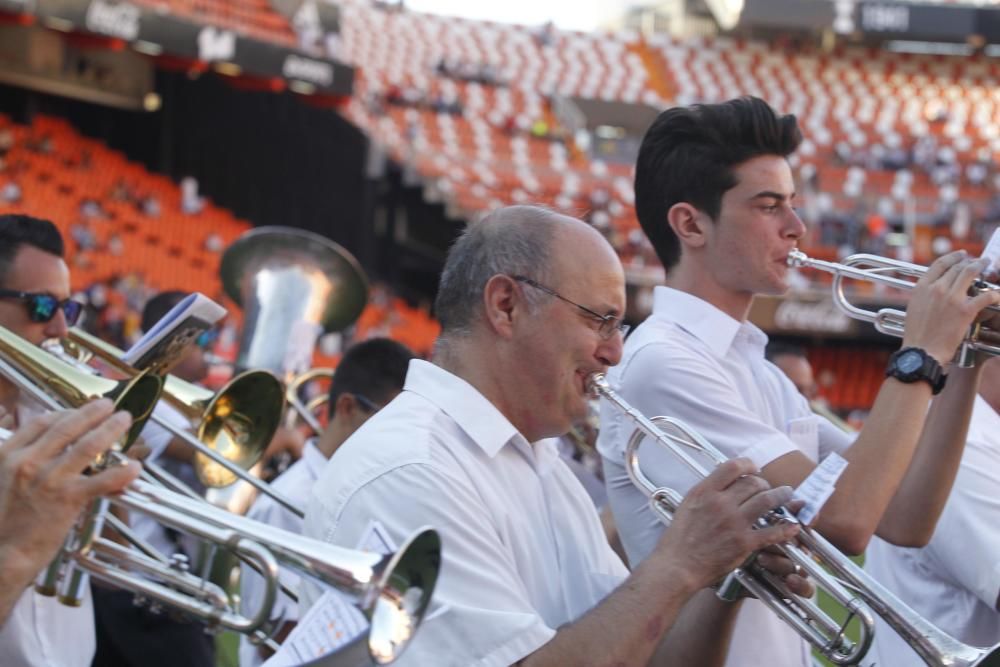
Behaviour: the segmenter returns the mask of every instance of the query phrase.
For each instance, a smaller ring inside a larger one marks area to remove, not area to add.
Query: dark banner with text
[[[270,78],[282,78],[292,83],[307,84],[319,93],[349,97],[353,88],[353,67],[335,61],[316,57],[278,44],[250,38],[233,30],[214,25],[200,24],[174,15],[164,14],[121,0],[0,0],[0,11],[35,14],[42,24],[65,30],[76,30],[126,41],[143,53],[168,55],[211,63],[222,62],[236,64],[246,75]]]

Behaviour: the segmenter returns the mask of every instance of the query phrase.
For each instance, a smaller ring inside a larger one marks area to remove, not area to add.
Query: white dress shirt
[[[92,599],[88,585],[83,590],[83,597],[80,607],[71,607],[60,603],[57,597],[46,597],[35,592],[34,586],[30,586],[21,595],[7,619],[0,628],[0,664],[4,667],[89,667],[96,650],[96,640]],[[32,412],[24,406],[18,406],[18,423],[22,425]],[[43,563],[42,567],[47,569],[48,563]]]
[[[928,546],[918,549],[893,546],[875,537],[868,547],[865,568],[877,580],[934,625],[963,642],[976,646],[992,646],[1000,642],[1000,615],[996,608],[1000,587],[1000,469],[1000,416],[985,400],[977,396],[970,423],[966,446],[954,486]],[[879,620],[872,656],[876,656],[878,665],[893,666],[923,665],[917,654],[886,625]]]
[[[298,506],[304,507],[308,501],[310,491],[327,463],[327,459],[316,446],[314,440],[306,441],[302,457],[275,479],[270,486]],[[302,533],[303,519],[275,501],[270,496],[260,495],[247,513],[248,518],[294,533]],[[241,608],[244,613],[249,613],[258,608],[263,595],[263,578],[250,567],[242,564],[240,581],[241,593]],[[295,622],[298,618],[298,605],[280,590],[273,609],[272,618],[282,618],[287,622]],[[240,636],[239,667],[254,667],[263,663],[258,652],[258,646],[252,644],[244,634]],[[298,590],[299,577],[294,569],[282,566],[279,574],[281,581],[292,590]]]
[[[442,537],[443,564],[427,619],[397,663],[400,667],[429,665],[470,667],[507,666],[536,651],[553,637],[559,627],[580,617],[604,598],[628,575],[625,567],[607,544],[594,506],[581,485],[560,459],[553,439],[530,444],[496,408],[469,383],[428,362],[412,360],[403,392],[359,429],[332,458],[314,488],[306,514],[305,534],[355,549],[372,520],[377,520],[398,545],[423,526],[435,527]],[[301,610],[308,608],[322,591],[304,580]]]
[[[182,533],[170,531],[161,523],[140,512],[130,512],[128,517],[130,527],[136,535],[155,548],[159,553],[169,557],[181,550],[189,557],[191,563],[194,564],[198,555],[198,539]],[[200,494],[204,494],[204,488],[198,480],[193,468],[189,463],[162,456],[175,435],[159,424],[150,419],[144,426],[141,432],[142,441],[151,450],[146,460],[155,463]],[[165,401],[161,401],[155,406],[153,415],[175,426],[190,430],[191,424],[178,410]]]
[[[761,468],[783,455],[798,449],[815,462],[850,445],[851,438],[825,419],[812,414],[807,402],[780,370],[764,358],[767,336],[751,323],[737,321],[702,299],[668,287],[655,287],[653,312],[625,342],[622,362],[608,372],[608,381],[626,401],[648,417],[660,415],[678,418],[702,435],[728,458],[747,457]],[[633,566],[649,555],[665,527],[649,508],[647,496],[632,485],[624,469],[624,450],[635,426],[607,402],[602,400],[598,449],[605,459],[605,476],[610,503],[623,545]],[[746,600],[739,613],[726,667],[801,667],[810,663],[809,648],[799,635],[757,600]],[[639,450],[643,471],[654,483],[669,486],[684,494],[699,480],[676,457],[646,440]],[[706,458],[705,468],[714,466]]]

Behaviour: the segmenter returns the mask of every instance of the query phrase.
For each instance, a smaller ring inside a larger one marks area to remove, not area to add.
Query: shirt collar
[[[409,364],[404,389],[419,395],[434,404],[450,417],[491,459],[513,438],[525,439],[502,413],[473,386],[461,378],[432,363],[413,358]]]
[[[303,450],[302,459],[313,477],[317,479],[328,461],[327,457],[320,451],[316,444],[318,438],[309,438],[306,442]]]
[[[746,324],[752,329],[756,329],[755,325],[738,321],[703,299],[682,291],[664,286],[655,286],[653,297],[653,316],[658,320],[673,322],[706,344],[714,355],[718,357],[724,356],[732,344],[738,333]]]

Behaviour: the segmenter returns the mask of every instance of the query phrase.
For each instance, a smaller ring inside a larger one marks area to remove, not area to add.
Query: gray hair
[[[482,295],[487,282],[495,275],[524,275],[545,284],[548,280],[550,254],[556,226],[567,218],[551,210],[536,206],[518,205],[498,209],[477,222],[470,223],[449,251],[441,276],[435,304],[435,313],[441,324],[443,337],[468,335],[482,306]],[[537,290],[525,290],[530,308],[549,298]]]

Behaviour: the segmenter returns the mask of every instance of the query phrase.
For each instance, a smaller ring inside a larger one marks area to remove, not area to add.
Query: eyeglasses
[[[610,315],[602,315],[561,295],[555,291],[525,276],[513,275],[514,280],[521,282],[540,290],[565,302],[576,307],[595,320],[601,322],[597,330],[602,339],[608,340],[618,331],[624,339],[630,329],[630,325],[624,323],[620,318]]]
[[[353,395],[357,403],[367,412],[374,413],[378,411],[380,407],[363,395],[355,393]]]
[[[51,321],[58,311],[62,310],[68,327],[76,324],[83,310],[83,303],[69,299],[60,300],[50,294],[25,292],[13,290],[0,289],[0,298],[10,298],[22,301],[27,307],[29,317],[32,322],[45,323]]]

